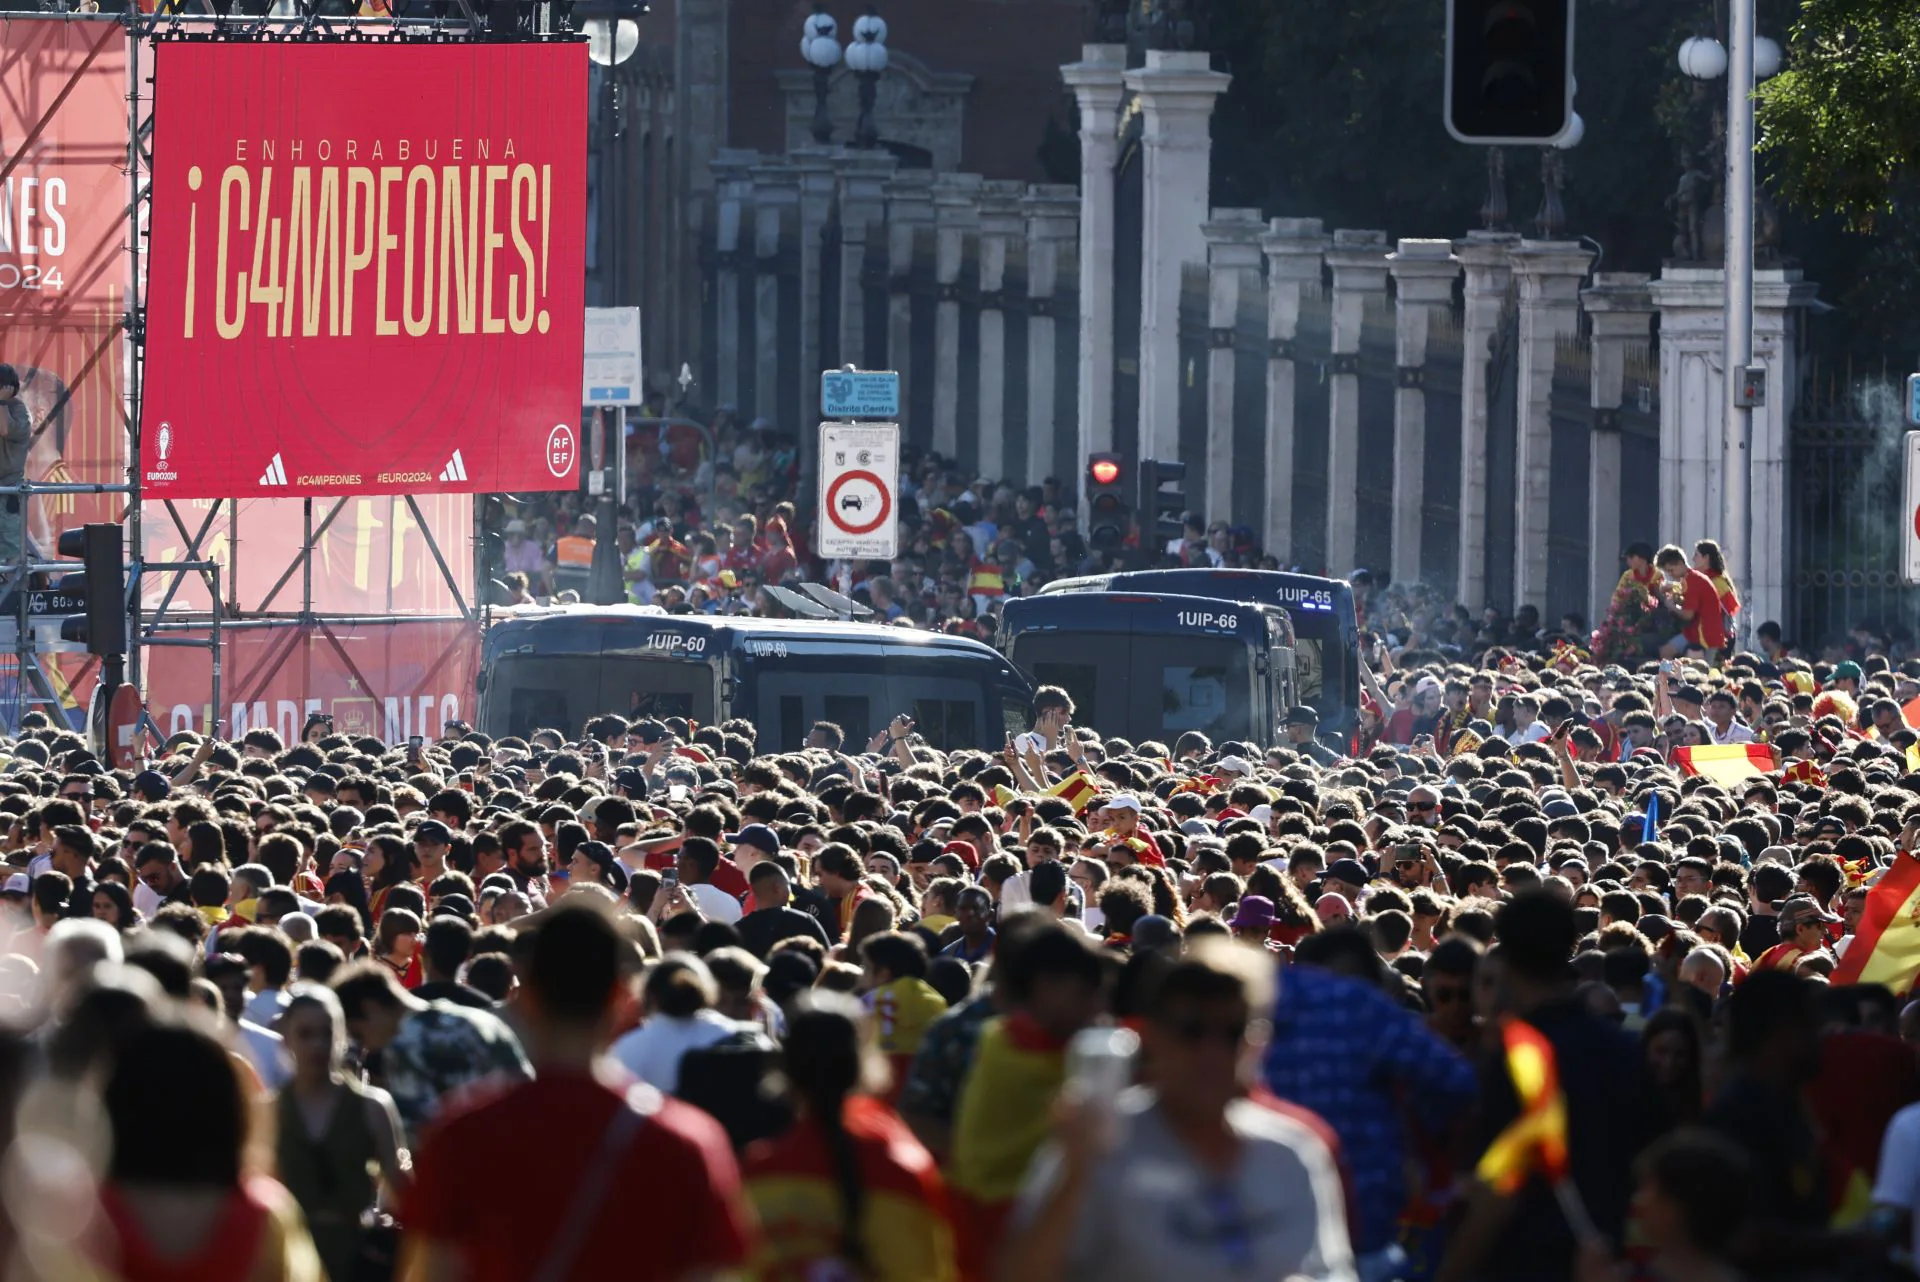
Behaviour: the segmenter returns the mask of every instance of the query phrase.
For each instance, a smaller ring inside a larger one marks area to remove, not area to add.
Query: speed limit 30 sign
[[[820,425],[820,482],[818,528],[818,554],[829,559],[882,560],[894,558],[898,548],[898,513],[899,429],[896,423],[861,424],[829,421]]]

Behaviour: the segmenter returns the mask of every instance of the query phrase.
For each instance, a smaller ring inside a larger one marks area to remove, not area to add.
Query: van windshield
[[[714,723],[714,680],[711,665],[682,659],[646,658],[615,655],[567,656],[511,655],[496,659],[489,674],[488,702],[506,711],[502,734],[525,737],[541,727],[553,727],[571,735],[579,733],[587,720],[609,712],[633,718],[683,717],[702,725]]]
[[[1126,726],[1132,736],[1170,738],[1194,729],[1216,740],[1251,737],[1252,693],[1248,644],[1229,637],[1209,636],[1064,632],[1026,634],[1015,639],[1012,653],[1020,666],[1031,674],[1036,685],[1060,685],[1076,703],[1076,720],[1091,725]]]

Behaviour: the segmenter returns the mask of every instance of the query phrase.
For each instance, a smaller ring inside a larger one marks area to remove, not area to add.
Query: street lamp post
[[[617,307],[624,297],[622,273],[622,161],[623,109],[619,67],[636,51],[639,33],[635,21],[623,19],[593,19],[586,23],[589,58],[603,70],[602,133],[606,148],[603,184],[606,190],[602,203],[603,243],[607,253],[606,302]],[[594,547],[588,573],[587,595],[594,604],[613,604],[627,599],[617,545],[618,499],[615,485],[608,483],[608,471],[617,476],[621,469],[616,465],[600,473],[603,486],[596,502]],[[591,452],[605,462],[612,462],[625,447],[625,410],[599,413],[591,429],[600,435],[601,449]]]
[[[886,45],[887,25],[870,6],[866,13],[855,21],[852,32],[853,38],[845,52],[847,66],[857,75],[859,83],[859,116],[856,124],[854,146],[868,150],[878,145],[879,135],[875,114],[878,80],[887,68],[889,55]]]
[[[837,23],[822,5],[816,3],[813,11],[804,22],[801,49],[803,58],[813,70],[815,98],[815,112],[812,128],[813,139],[823,146],[831,143],[833,127],[828,103],[831,71],[840,62],[842,54],[840,42],[837,38]]]
[[[1705,32],[1685,41],[1677,54],[1681,69],[1704,89],[1706,83],[1727,75],[1722,203],[1725,298],[1723,314],[1723,460],[1730,479],[1723,487],[1721,522],[1731,577],[1741,587],[1748,587],[1752,548],[1752,410],[1764,403],[1765,376],[1754,365],[1754,272],[1756,225],[1754,86],[1777,72],[1783,60],[1780,44],[1756,33],[1755,0],[1726,0],[1727,46]],[[1699,165],[1689,164],[1678,193],[1676,250],[1692,248],[1691,258],[1705,259],[1705,238],[1699,231],[1700,200],[1687,194],[1704,179],[1705,153]],[[1716,0],[1715,30],[1722,10]]]

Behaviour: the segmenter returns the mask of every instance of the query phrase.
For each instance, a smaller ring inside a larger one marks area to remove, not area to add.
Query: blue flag
[[[1657,841],[1659,809],[1658,792],[1649,793],[1643,825],[1642,843],[1649,843]]]

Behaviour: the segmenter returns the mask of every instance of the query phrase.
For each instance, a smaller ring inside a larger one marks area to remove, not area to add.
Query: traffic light
[[[1448,0],[1445,96],[1445,127],[1459,141],[1481,144],[1542,145],[1562,136],[1572,123],[1574,0]]]
[[[1088,540],[1093,549],[1116,550],[1123,545],[1127,531],[1129,510],[1126,495],[1126,466],[1122,456],[1110,453],[1100,453],[1089,456],[1085,483],[1088,508]]]
[[[1184,480],[1187,469],[1185,462],[1146,460],[1140,465],[1138,509],[1143,526],[1143,539],[1151,534],[1154,548],[1160,548],[1183,535],[1183,515],[1187,507],[1187,499],[1183,490],[1162,491],[1164,485],[1177,485]]]
[[[85,613],[67,618],[61,623],[62,640],[85,643],[90,653],[103,656],[124,654],[128,648],[122,528],[117,524],[87,524],[58,535],[58,554],[64,557],[78,557],[82,563],[82,573],[62,575],[54,587],[57,592],[86,599]]]

